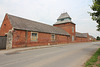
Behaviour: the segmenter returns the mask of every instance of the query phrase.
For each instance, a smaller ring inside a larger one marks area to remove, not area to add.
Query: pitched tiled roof
[[[60,28],[52,26],[38,22],[26,19],[18,17],[11,15],[7,14],[8,17],[14,29],[25,30],[37,32],[51,33],[55,34],[68,35],[69,35],[66,31]]]
[[[61,19],[69,17],[70,19],[70,17],[67,12],[66,13],[62,13],[58,18],[59,19]]]
[[[61,24],[68,23],[76,24],[71,21],[71,17],[69,16],[67,12],[66,13],[62,13],[58,18],[57,20],[59,20],[63,19],[70,18],[70,20],[67,19],[68,20],[58,21],[53,25]]]
[[[95,39],[95,37],[91,35],[88,35],[92,38]]]
[[[76,32],[76,37],[87,37],[87,33],[82,33]]]

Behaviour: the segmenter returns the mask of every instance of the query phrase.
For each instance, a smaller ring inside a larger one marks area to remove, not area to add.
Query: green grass
[[[98,61],[98,57],[100,54],[100,47],[93,56],[85,63],[85,67],[93,67],[94,64]],[[99,67],[100,67],[100,64],[95,65]]]
[[[100,64],[96,64],[96,66],[100,67]]]

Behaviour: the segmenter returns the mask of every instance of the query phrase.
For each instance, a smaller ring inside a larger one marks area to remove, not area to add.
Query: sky
[[[57,19],[60,15],[61,13],[66,12],[69,14],[72,19],[72,20],[76,25],[76,30],[77,32],[88,33],[91,35],[93,35],[95,37],[100,36],[100,32],[96,31],[97,27],[96,28],[97,24],[97,23],[91,19],[91,17],[88,13],[88,12],[92,12],[92,9],[91,11],[90,7],[92,4],[92,0],[0,0],[0,27],[2,23],[5,15],[6,13],[17,16],[32,20],[41,22],[46,24],[53,25],[55,22],[56,24]]]

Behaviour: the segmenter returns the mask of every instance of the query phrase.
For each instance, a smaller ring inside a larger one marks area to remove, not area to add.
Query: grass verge
[[[85,63],[85,67],[100,67],[100,63],[97,62],[100,62],[100,58],[98,58],[100,55],[100,47],[93,56]]]

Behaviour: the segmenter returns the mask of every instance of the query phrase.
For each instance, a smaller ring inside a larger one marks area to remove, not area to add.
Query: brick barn
[[[10,47],[8,45],[8,48],[13,48],[23,47],[38,46],[46,45],[61,44],[67,43],[82,42],[87,42],[95,40],[93,38],[93,36],[89,37],[91,36],[87,33],[82,33],[76,32],[75,26],[76,24],[71,21],[71,17],[67,14],[69,13],[62,13],[58,18],[56,23],[53,26],[42,23],[35,21],[30,20],[15,16],[8,14],[6,14],[2,24],[1,27],[0,32],[0,36],[7,36],[9,31],[10,32],[11,32],[12,37],[11,38],[11,42]]]

